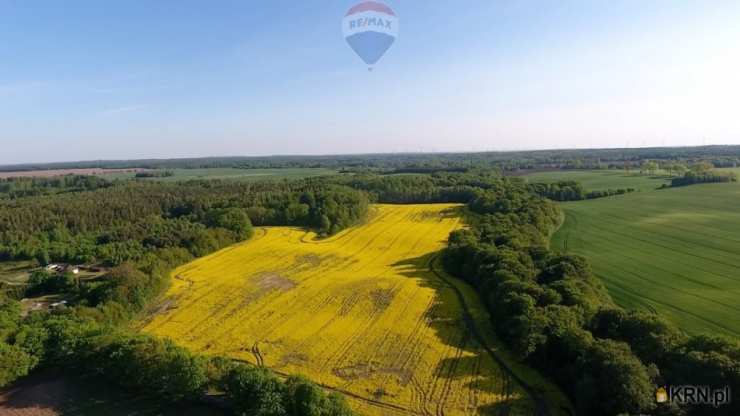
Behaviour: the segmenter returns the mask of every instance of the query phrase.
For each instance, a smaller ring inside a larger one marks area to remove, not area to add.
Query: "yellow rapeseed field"
[[[174,271],[175,281],[167,296],[166,308],[144,325],[145,332],[168,337],[198,352],[223,355],[268,367],[282,374],[302,374],[327,387],[345,393],[358,413],[370,415],[463,415],[505,411],[516,414],[533,412],[533,403],[480,346],[466,328],[459,299],[450,285],[430,270],[430,264],[444,245],[448,234],[462,225],[456,205],[374,205],[368,223],[323,240],[299,228],[273,227],[257,229],[254,239],[195,261]],[[489,328],[487,316],[472,290],[458,282],[454,283],[464,292],[472,315],[480,327]]]

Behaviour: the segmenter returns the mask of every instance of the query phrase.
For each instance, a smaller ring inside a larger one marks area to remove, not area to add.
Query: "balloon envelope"
[[[398,33],[398,19],[392,9],[383,3],[372,1],[364,1],[351,8],[343,20],[343,31],[345,38],[349,45],[366,64],[373,65],[379,61],[396,40]]]

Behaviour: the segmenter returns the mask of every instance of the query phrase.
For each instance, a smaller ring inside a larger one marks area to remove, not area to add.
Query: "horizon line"
[[[707,145],[661,146],[608,147],[592,147],[550,148],[534,149],[502,150],[458,151],[410,151],[388,152],[352,153],[280,154],[256,155],[216,156],[218,155],[201,156],[177,157],[168,158],[164,157],[146,157],[140,158],[106,159],[68,160],[44,162],[27,162],[0,164],[0,169],[23,167],[39,167],[64,164],[81,164],[127,162],[151,162],[197,160],[218,159],[260,159],[283,158],[318,158],[341,157],[353,157],[407,155],[464,155],[530,153],[563,151],[610,150],[621,150],[674,149],[732,147],[740,147],[740,144],[713,144]]]

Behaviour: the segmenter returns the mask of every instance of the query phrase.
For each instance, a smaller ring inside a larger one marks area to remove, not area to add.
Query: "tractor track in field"
[[[435,262],[439,259],[439,254],[429,260],[427,267],[445,286],[453,290],[460,304],[463,314],[462,319],[472,337],[500,368],[506,377],[504,382],[507,396],[512,395],[510,380],[515,381],[530,398],[535,405],[533,416],[550,416],[551,412],[543,398],[525,381],[516,374],[490,347],[478,328],[463,294],[451,281],[435,268]],[[326,390],[336,392],[363,402],[368,405],[392,411],[400,412],[411,415],[431,416],[432,414],[444,415],[444,409],[439,406],[434,411],[430,411],[427,407],[426,399],[424,399],[419,410],[415,410],[363,396],[346,390],[321,383],[316,383]],[[265,366],[258,344],[256,342],[251,349],[257,366]],[[288,378],[289,374],[272,369],[271,371],[281,377]],[[255,363],[247,360],[233,358],[232,361],[255,365]],[[427,395],[421,386],[414,386],[423,398]],[[508,414],[507,410],[502,409],[504,414]]]
[[[467,345],[470,334],[463,333],[461,339],[460,346],[456,349],[454,359],[447,370],[439,399],[437,403],[436,412],[437,416],[445,416],[444,408],[449,398],[453,385],[455,374],[457,373],[462,355]]]
[[[188,289],[191,289],[195,283],[193,280],[186,278],[179,274],[174,276],[174,279],[184,282],[188,285]]]
[[[656,239],[642,238],[638,237],[636,233],[620,232],[601,226],[592,224],[588,226],[600,231],[605,235],[613,234],[651,246],[658,247],[667,251],[675,252],[680,254],[698,259],[704,261],[720,264],[730,269],[737,269],[740,265],[735,263],[730,262],[724,259],[718,259],[701,255],[689,249],[672,246],[664,242],[656,242]],[[668,236],[668,238],[687,244],[698,245],[688,241],[673,237]],[[712,272],[712,274],[734,281],[738,281],[738,279]],[[613,239],[603,239],[612,242],[616,241]],[[631,246],[624,242],[621,245]],[[651,233],[655,235],[660,234]]]
[[[623,285],[612,281],[609,283],[620,288],[619,289],[632,295],[642,300],[646,300],[669,308],[690,316],[695,319],[708,323],[724,330],[736,336],[740,336],[740,333],[720,323],[706,318],[699,314],[691,312],[689,310],[652,297],[647,296],[639,291],[630,289]],[[596,276],[605,281],[603,276]]]
[[[439,257],[439,253],[431,258],[428,264],[429,270],[448,287],[453,290],[460,304],[463,311],[463,320],[470,333],[486,352],[510,378],[517,382],[535,404],[534,416],[550,416],[551,414],[546,402],[529,384],[520,377],[507,365],[505,361],[492,350],[477,327],[464,296],[460,289],[435,268],[435,263]]]
[[[490,347],[478,329],[462,292],[447,278],[434,267],[439,254],[430,259],[427,265],[428,269],[441,281],[454,292],[461,306],[463,313],[463,320],[471,335],[493,360],[502,369],[506,376],[518,383],[535,405],[534,416],[550,416],[551,413],[544,399],[525,381],[516,374]],[[399,411],[409,414],[419,414],[418,412],[404,407],[368,398],[342,389],[319,383],[322,388],[339,393],[377,407]],[[282,377],[287,377],[290,375],[274,370],[270,370]],[[421,415],[426,415],[432,413],[423,406]],[[254,363],[245,360],[231,359],[235,361],[254,365]],[[444,412],[439,413],[441,409],[437,409],[437,414],[444,414]]]
[[[264,361],[264,359],[259,348],[259,341],[255,342],[251,349],[256,361],[256,365],[259,367],[263,367],[265,366]]]
[[[510,380],[515,381],[530,398],[535,405],[533,416],[550,416],[551,412],[543,398],[525,381],[516,374],[506,363],[503,358],[499,357],[490,347],[478,328],[463,294],[456,286],[434,266],[440,255],[436,255],[429,260],[427,267],[445,286],[453,290],[460,304],[463,314],[462,319],[472,337],[500,368],[505,375],[506,395],[512,394]],[[444,409],[439,406],[433,411],[427,408],[424,389],[417,385],[413,386],[423,398],[420,409],[416,410],[370,398],[339,388],[324,384],[317,383],[326,390],[336,392],[363,402],[368,405],[392,411],[400,412],[411,415],[444,415]],[[257,366],[264,366],[264,362],[257,342],[251,349]],[[247,360],[233,358],[232,361],[255,365],[255,363]],[[289,374],[272,369],[270,370],[279,376],[287,378]],[[509,413],[505,409],[504,414]],[[411,380],[413,385],[415,380]]]

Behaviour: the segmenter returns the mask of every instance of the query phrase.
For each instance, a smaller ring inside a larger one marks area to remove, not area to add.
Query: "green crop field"
[[[576,181],[581,183],[587,191],[592,191],[625,188],[633,188],[641,191],[654,190],[663,184],[668,183],[668,177],[660,175],[656,176],[651,176],[641,175],[636,172],[630,173],[620,170],[595,170],[591,171],[585,170],[572,170],[568,171],[560,171],[540,172],[534,173],[524,176],[530,183],[538,182],[547,183],[561,181]]]
[[[203,168],[201,169],[172,169],[174,176],[159,178],[147,178],[143,180],[156,181],[183,181],[188,180],[211,179],[245,180],[250,181],[292,179],[296,179],[337,174],[335,170],[320,168],[290,168],[268,169],[249,169],[227,168]],[[135,173],[112,173],[103,176],[113,179],[127,179],[134,178]]]
[[[680,188],[646,191],[621,196],[561,204],[566,214],[565,223],[554,236],[552,242],[555,249],[585,255],[591,262],[595,272],[606,284],[614,299],[624,307],[654,311],[672,320],[690,333],[713,332],[740,335],[740,187],[739,183],[698,185]]]

